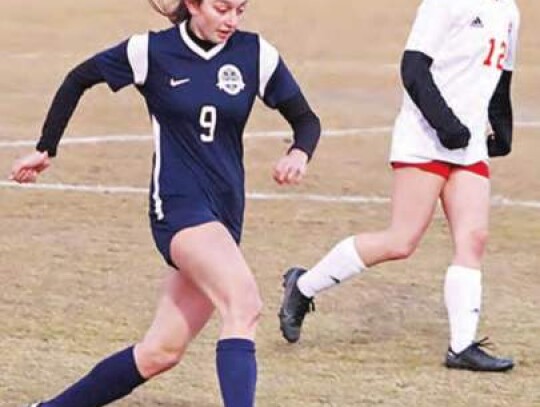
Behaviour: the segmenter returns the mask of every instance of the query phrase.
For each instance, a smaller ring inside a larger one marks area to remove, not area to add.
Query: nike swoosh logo
[[[179,80],[172,78],[170,80],[170,86],[173,87],[177,87],[186,83],[190,82],[190,78],[178,79]]]

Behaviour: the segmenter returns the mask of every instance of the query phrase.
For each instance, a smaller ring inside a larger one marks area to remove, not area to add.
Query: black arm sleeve
[[[490,102],[488,109],[489,121],[494,133],[488,137],[488,153],[490,157],[499,156],[503,156],[509,154],[511,150],[513,131],[513,115],[510,96],[512,73],[511,71],[503,71],[503,72]]]
[[[293,130],[293,137],[294,141],[291,149],[296,148],[302,150],[307,154],[309,159],[311,159],[319,140],[321,133],[321,127],[320,120],[312,110],[302,93],[300,91],[297,95],[277,105],[278,110],[291,126]]]
[[[75,67],[66,77],[57,92],[50,107],[44,124],[42,130],[42,135],[36,147],[37,150],[43,152],[47,151],[50,157],[56,156],[58,145],[66,127],[83,93],[89,88],[105,80],[99,69],[95,60],[92,58]]]
[[[448,105],[434,81],[430,68],[434,60],[422,52],[414,51],[405,51],[401,64],[401,74],[404,86],[407,92],[428,122],[436,131],[441,142],[446,148],[453,149],[466,147],[470,136],[470,131],[460,121]]]

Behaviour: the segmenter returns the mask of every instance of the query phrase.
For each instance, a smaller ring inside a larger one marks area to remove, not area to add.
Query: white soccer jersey
[[[519,19],[519,12],[514,0],[423,0],[418,10],[416,18],[406,46],[406,50],[423,52],[434,60],[431,70],[435,82],[446,102],[462,122],[471,132],[471,138],[467,149],[449,150],[441,145],[435,131],[405,91],[402,108],[395,122],[390,157],[390,161],[417,163],[436,160],[465,165],[488,159],[486,143],[486,128],[488,121],[488,106],[503,70],[513,70],[514,66]]]

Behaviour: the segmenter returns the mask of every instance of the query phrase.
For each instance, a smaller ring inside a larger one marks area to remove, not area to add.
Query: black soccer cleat
[[[292,268],[287,271],[283,277],[284,294],[282,304],[278,315],[280,320],[280,329],[284,338],[290,343],[294,343],[298,341],[300,337],[301,329],[304,318],[307,313],[315,309],[313,298],[305,297],[300,291],[297,286],[297,280],[307,271],[302,268]]]
[[[447,368],[469,370],[473,371],[494,372],[504,372],[510,370],[514,367],[514,363],[512,359],[506,358],[499,358],[488,354],[481,348],[488,346],[487,337],[477,342],[474,342],[468,347],[460,353],[455,353],[449,348],[446,359],[445,364]]]

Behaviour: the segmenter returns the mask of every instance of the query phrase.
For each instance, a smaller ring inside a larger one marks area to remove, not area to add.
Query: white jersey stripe
[[[259,35],[259,47],[260,45],[259,54],[259,95],[262,99],[264,97],[267,85],[269,81],[276,69],[278,65],[279,61],[279,54],[277,50],[263,38]]]
[[[160,195],[160,186],[159,182],[161,167],[161,132],[160,125],[156,118],[152,115],[152,124],[154,139],[155,160],[154,164],[153,175],[153,191],[152,198],[154,202],[155,213],[158,219],[158,220],[162,220],[164,217],[162,202]]]
[[[135,84],[139,85],[143,85],[146,80],[148,72],[148,43],[149,37],[147,33],[145,34],[140,34],[132,36],[128,41],[127,50],[128,58],[134,77]]]

